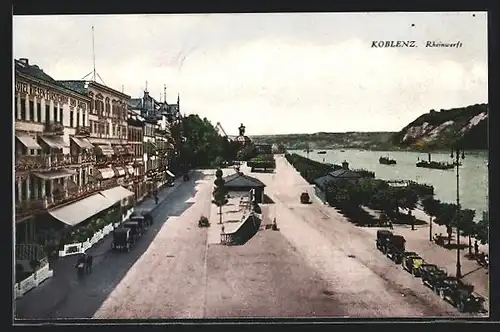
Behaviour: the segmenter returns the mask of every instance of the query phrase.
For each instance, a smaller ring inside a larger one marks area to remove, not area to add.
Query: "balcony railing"
[[[64,133],[64,127],[62,123],[56,122],[49,122],[45,124],[44,130],[44,134],[63,135]]]
[[[17,171],[30,170],[43,169],[47,169],[69,165],[86,163],[95,162],[96,158],[94,155],[74,155],[54,154],[49,155],[40,155],[34,156],[28,155],[20,156],[16,156],[15,169]]]
[[[68,190],[48,195],[42,198],[29,200],[20,202],[16,202],[16,220],[32,214],[56,207],[63,204],[82,199],[96,192],[112,188],[116,186],[116,179],[110,179],[110,180],[99,183],[83,185],[76,190]]]
[[[80,136],[86,137],[90,136],[90,131],[91,133],[90,127],[86,126],[81,126],[76,128],[75,135]]]

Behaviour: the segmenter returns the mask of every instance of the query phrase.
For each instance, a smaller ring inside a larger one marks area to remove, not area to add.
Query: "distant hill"
[[[311,134],[256,135],[250,137],[255,143],[282,144],[288,149],[326,149],[351,148],[371,150],[436,150],[450,148],[455,141],[460,140],[466,149],[487,149],[487,122],[488,104],[477,104],[465,107],[438,111],[432,110],[428,113],[422,115],[398,132],[356,132],[334,133],[323,132]]]
[[[407,148],[421,150],[430,150],[450,148],[456,142],[460,142],[466,149],[488,149],[488,144],[487,128],[488,126],[488,104],[476,104],[470,106],[438,111],[432,110],[428,113],[422,115],[402,129],[392,137],[392,143],[401,148]]]
[[[352,148],[378,150],[384,150],[398,148],[393,146],[391,139],[396,132],[356,132],[334,133],[321,132],[312,134],[295,134],[273,135],[262,135],[250,136],[251,140],[257,143],[276,144],[282,144],[288,149],[305,149],[309,146],[310,149],[325,149]]]

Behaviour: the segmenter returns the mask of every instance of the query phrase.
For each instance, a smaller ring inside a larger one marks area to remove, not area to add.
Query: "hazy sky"
[[[487,102],[487,13],[370,13],[247,14],[137,15],[71,16],[14,16],[14,58],[25,57],[56,79],[81,79],[92,70],[92,26],[95,25],[95,46],[96,68],[106,85],[125,92],[133,97],[140,97],[148,81],[148,90],[157,99],[163,99],[163,85],[167,83],[167,101],[173,103],[181,94],[181,112],[197,113],[215,123],[220,121],[229,135],[237,133],[237,127],[243,121],[249,135],[264,134],[354,131],[397,131],[421,114],[433,109],[443,109]],[[370,48],[374,40],[415,40],[418,48]],[[462,48],[425,48],[425,41],[462,42]]]

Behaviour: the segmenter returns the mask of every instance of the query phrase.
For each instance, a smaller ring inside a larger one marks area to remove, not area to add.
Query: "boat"
[[[395,165],[397,163],[396,160],[392,159],[388,157],[381,157],[379,158],[379,162],[380,164],[389,165]]]
[[[345,150],[341,149],[340,152],[345,152]]]
[[[426,168],[433,169],[446,170],[453,169],[456,165],[456,163],[440,162],[432,161],[431,159],[431,155],[429,152],[428,157],[428,161],[422,160],[418,160],[417,164],[416,162],[416,167]]]
[[[318,151],[317,154],[326,154],[326,151]]]

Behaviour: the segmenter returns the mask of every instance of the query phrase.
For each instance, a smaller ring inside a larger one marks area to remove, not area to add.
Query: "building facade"
[[[128,117],[128,143],[132,148],[134,152],[133,156],[134,156],[133,164],[135,172],[133,179],[133,188],[135,200],[139,201],[143,199],[147,193],[145,181],[145,166],[143,156],[144,156],[143,131],[144,123],[142,119],[133,112],[129,112]]]
[[[111,88],[93,81],[73,81],[59,81],[60,83],[69,88],[86,95],[90,98],[89,123],[90,134],[89,135],[89,140],[95,148],[96,154],[96,166],[92,175],[92,180],[98,185],[104,188],[112,187],[116,185],[121,185],[131,191],[134,191],[134,177],[138,171],[134,165],[134,151],[132,147],[128,142],[128,125],[127,120],[128,116],[127,107],[130,96]]]
[[[42,71],[38,66],[30,64],[28,59],[15,60],[15,91],[14,102],[15,124],[15,196],[16,244],[39,243],[36,218],[53,208],[77,200],[86,195],[90,189],[89,184],[96,158],[92,146],[85,137],[88,131],[90,98],[84,95],[66,88]]]

